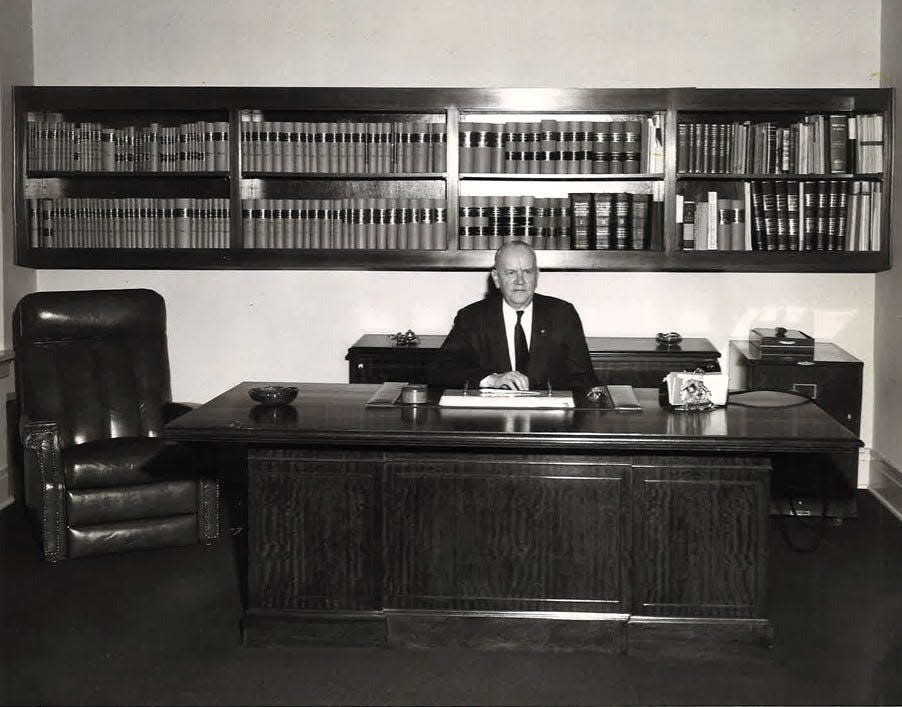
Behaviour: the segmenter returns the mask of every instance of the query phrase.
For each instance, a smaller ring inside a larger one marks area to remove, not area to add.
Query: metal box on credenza
[[[730,340],[730,390],[774,390],[798,393],[811,399],[856,435],[860,434],[863,363],[833,343],[816,341],[810,354],[798,349],[799,355],[775,355],[762,352],[761,348],[743,340]],[[840,455],[828,455],[805,464],[793,461],[791,468],[782,465],[780,460],[774,459],[772,513],[783,515],[825,515],[835,518],[855,516],[854,491],[857,486],[858,454],[845,453]]]

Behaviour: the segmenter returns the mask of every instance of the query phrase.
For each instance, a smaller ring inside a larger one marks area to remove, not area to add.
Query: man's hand
[[[504,388],[514,390],[529,390],[529,380],[527,376],[518,371],[509,371],[504,373],[497,373],[489,375],[482,381],[483,387],[496,388]]]

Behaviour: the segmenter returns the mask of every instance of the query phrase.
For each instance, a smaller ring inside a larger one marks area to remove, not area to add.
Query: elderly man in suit
[[[534,250],[526,242],[516,240],[505,243],[496,253],[491,276],[501,294],[469,305],[458,312],[451,330],[427,373],[429,383],[449,387],[482,387],[526,390],[530,388],[589,388],[597,384],[579,315],[571,304],[563,300],[535,293],[539,273]]]

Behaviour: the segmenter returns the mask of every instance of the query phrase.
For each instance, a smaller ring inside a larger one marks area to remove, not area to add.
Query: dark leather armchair
[[[219,485],[201,472],[201,459],[192,448],[159,438],[164,424],[191,407],[172,403],[164,299],[153,290],[126,290],[45,292],[27,294],[15,308],[13,323],[19,426],[24,449],[24,506],[40,534],[45,559],[52,561],[94,554],[213,541],[219,536]]]

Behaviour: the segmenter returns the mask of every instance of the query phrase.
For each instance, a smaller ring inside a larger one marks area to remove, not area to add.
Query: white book
[[[708,218],[708,202],[700,200],[696,204],[696,208],[694,226],[694,232],[695,250],[708,250],[707,226]]]
[[[718,236],[717,229],[718,207],[718,193],[715,191],[709,191],[707,195],[707,201],[708,207],[707,212],[707,241],[709,250],[718,250]]]
[[[753,217],[751,203],[751,183],[747,181],[743,185],[743,191],[745,218],[744,219],[744,251],[752,251],[752,225]],[[800,204],[802,203],[800,199]]]

